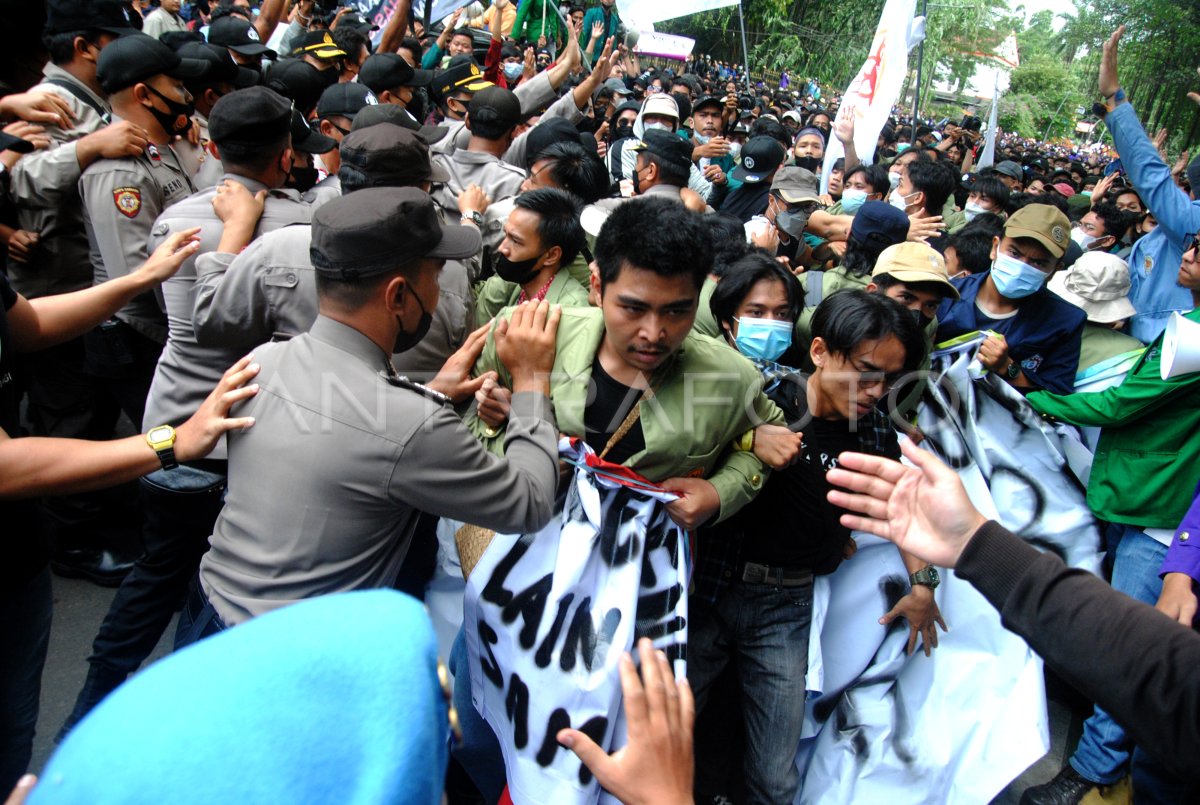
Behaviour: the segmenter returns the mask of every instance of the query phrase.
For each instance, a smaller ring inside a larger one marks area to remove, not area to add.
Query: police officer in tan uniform
[[[97,63],[97,77],[112,102],[114,118],[134,122],[147,132],[149,142],[138,155],[96,161],[83,172],[79,182],[95,283],[126,274],[147,258],[147,242],[155,220],[166,207],[196,192],[191,177],[170,145],[175,137],[185,134],[192,124],[192,100],[181,80],[204,75],[207,63],[180,57],[166,45],[142,33],[121,38],[106,47]],[[166,318],[154,293],[137,297],[87,336],[87,370],[101,379],[133,422],[141,422],[150,381],[167,335]]]
[[[390,357],[422,339],[438,303],[437,273],[446,259],[463,259],[480,249],[480,234],[471,226],[443,225],[429,196],[418,188],[381,187],[358,190],[323,206],[314,214],[311,253],[318,280],[320,314],[309,332],[287,342],[257,348],[259,395],[238,414],[255,416],[255,427],[229,441],[230,489],[179,625],[177,647],[296,601],[337,592],[391,586],[408,551],[419,512],[466,517],[491,529],[532,533],[550,521],[557,482],[557,427],[550,412],[548,379],[558,315],[546,302],[520,309],[498,335],[499,357],[513,375],[514,390],[504,461],[488,453],[472,437],[443,396],[396,376]],[[468,382],[444,387],[455,397]],[[330,408],[329,390],[345,404]]]

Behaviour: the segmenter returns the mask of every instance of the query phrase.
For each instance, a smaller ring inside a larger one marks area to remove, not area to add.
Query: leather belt
[[[772,567],[747,561],[743,566],[740,577],[743,582],[759,584],[767,584],[786,588],[801,586],[812,583],[813,573],[807,569]]]

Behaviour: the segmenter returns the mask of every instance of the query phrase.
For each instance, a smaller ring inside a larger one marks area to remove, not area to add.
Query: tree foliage
[[[1035,13],[1026,24],[1023,7],[1009,10],[1006,0],[938,0],[929,8],[921,91],[927,99],[933,81],[944,80],[961,89],[980,61],[1013,31],[1017,37],[1021,66],[1012,73],[1012,87],[1001,103],[1001,125],[1027,136],[1074,136],[1078,107],[1088,108],[1098,98],[1096,89],[1101,44],[1121,22],[1129,27],[1120,47],[1120,73],[1124,88],[1148,129],[1170,128],[1173,149],[1200,145],[1200,114],[1185,93],[1200,90],[1200,3],[1195,0],[1071,0],[1069,11]],[[827,86],[844,87],[863,63],[885,0],[837,3],[820,0],[743,0],[752,71],[814,76]],[[742,59],[737,6],[696,14],[663,24],[659,28],[697,38],[697,51],[740,63]]]

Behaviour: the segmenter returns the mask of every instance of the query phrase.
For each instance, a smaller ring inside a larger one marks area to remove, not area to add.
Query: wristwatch
[[[1005,370],[1005,374],[1009,380],[1014,379],[1020,374],[1021,370],[1020,364],[1016,360],[1011,360]]]
[[[915,586],[920,585],[928,587],[931,590],[935,590],[940,584],[940,576],[935,566],[930,565],[921,569],[910,575],[910,585]]]
[[[177,468],[179,464],[175,456],[174,447],[176,436],[174,428],[169,425],[160,425],[149,430],[146,435],[147,443],[157,454],[164,470],[171,470]]]
[[[474,210],[470,210],[466,212],[463,212],[461,217],[463,221],[469,221],[475,225],[478,228],[482,229],[484,222],[484,216],[478,211]]]

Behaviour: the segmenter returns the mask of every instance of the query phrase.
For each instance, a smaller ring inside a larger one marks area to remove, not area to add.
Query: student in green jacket
[[[763,378],[751,363],[717,341],[691,333],[701,286],[711,266],[711,237],[702,217],[665,198],[634,199],[616,208],[606,221],[595,243],[599,275],[594,281],[601,300],[601,308],[563,308],[558,333],[558,351],[551,380],[551,398],[560,432],[583,438],[609,461],[627,465],[652,481],[686,496],[668,505],[668,514],[686,529],[727,517],[757,495],[768,473],[754,453],[731,450],[731,446],[747,431],[764,422],[783,424],[782,412],[762,393]],[[503,449],[502,424],[483,405],[469,415],[466,424],[492,448]],[[496,370],[503,386],[509,382],[490,336],[475,367],[475,374]],[[626,430],[620,426],[640,411]]]
[[[1112,576],[1112,587],[1153,606],[1163,589],[1159,571],[1175,529],[1189,508],[1200,472],[1200,371],[1165,380],[1161,376],[1163,336],[1157,337],[1119,386],[1097,392],[1062,395],[1041,391],[1031,392],[1026,399],[1039,412],[1074,424],[1102,427],[1088,484],[1087,501],[1095,515],[1120,529]],[[1155,774],[1140,765],[1141,754],[1133,755],[1133,744],[1109,714],[1098,707],[1084,725],[1084,733],[1072,758],[1046,787],[1046,794],[1070,791],[1081,797],[1093,788],[1110,785],[1126,775],[1132,755],[1135,777]],[[1200,304],[1200,248],[1194,243],[1182,260],[1177,283],[1191,290],[1194,304]],[[1185,314],[1189,320],[1200,323],[1200,307]]]
[[[546,301],[564,306],[588,306],[587,290],[565,270],[575,259],[586,239],[579,218],[582,207],[579,200],[566,191],[550,188],[526,191],[515,198],[514,207],[504,225],[504,237],[494,257],[495,274],[482,283],[476,294],[475,326],[479,327],[493,318],[501,309],[529,300]]]

